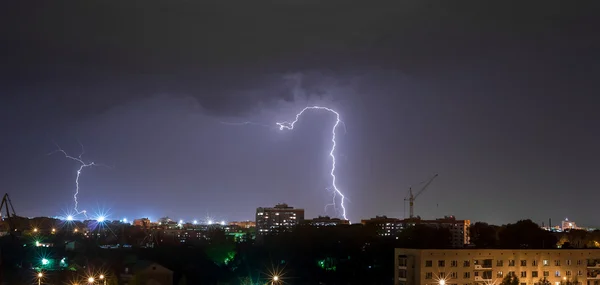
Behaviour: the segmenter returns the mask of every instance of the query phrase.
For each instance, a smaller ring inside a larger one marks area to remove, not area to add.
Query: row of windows
[[[487,279],[491,279],[491,271],[486,272],[481,272],[481,276]],[[455,271],[449,274],[449,279],[458,279],[459,275]],[[471,279],[471,272],[465,272],[461,275],[463,279]],[[425,279],[433,279],[434,276],[432,272],[425,272]],[[436,277],[436,279],[442,279],[446,278],[445,272],[439,272]],[[527,271],[520,271],[520,278],[527,278],[528,276]],[[540,277],[538,271],[531,271],[531,277],[536,278]],[[504,278],[504,271],[498,271],[496,275],[497,278]],[[550,277],[550,271],[543,271],[543,277]],[[561,277],[561,271],[554,271],[554,277]],[[565,277],[572,277],[572,271],[565,271]],[[507,276],[515,276],[515,272],[513,271],[507,272]],[[583,276],[583,271],[578,271],[576,276]],[[473,276],[480,276],[480,272],[473,272]]]
[[[474,260],[474,265],[481,265],[485,267],[491,267],[492,265],[491,259],[487,260]],[[530,263],[526,260],[520,260],[520,266],[528,266],[528,263],[532,266],[538,266],[538,260],[532,260]],[[437,267],[445,267],[447,263],[446,260],[437,260]],[[453,259],[450,263],[450,267],[458,267],[459,261]],[[425,267],[433,267],[433,261],[431,260],[425,260]],[[463,260],[463,267],[470,267],[472,261],[468,260]],[[504,266],[504,260],[496,260],[496,266],[500,267]],[[516,266],[516,260],[508,260],[507,265],[510,266]],[[550,266],[550,261],[548,260],[542,260],[542,266]],[[561,266],[561,260],[554,260],[554,266]],[[571,260],[566,260],[565,265],[569,266],[573,264]],[[576,264],[579,266],[583,264],[582,260],[576,260]]]

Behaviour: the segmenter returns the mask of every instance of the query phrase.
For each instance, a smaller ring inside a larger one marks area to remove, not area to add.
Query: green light
[[[49,260],[45,258],[43,258],[42,261],[42,265],[48,265],[49,264]]]
[[[65,262],[65,258],[62,258],[60,262],[62,264],[66,263]]]
[[[39,241],[35,241],[35,244],[38,248],[40,246],[40,242]]]

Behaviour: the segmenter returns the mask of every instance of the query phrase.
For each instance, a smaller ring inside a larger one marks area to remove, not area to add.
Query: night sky
[[[74,179],[78,164],[58,154],[47,155],[56,149],[54,141],[73,156],[80,153],[79,141],[86,147],[84,159],[111,166],[85,169],[81,177],[80,208],[91,212],[108,209],[112,219],[162,216],[188,220],[210,217],[227,221],[253,219],[257,207],[284,202],[306,210],[307,218],[326,214],[324,206],[331,201],[328,154],[334,117],[324,112],[308,112],[292,131],[279,131],[274,122],[292,119],[306,105],[322,105],[339,110],[347,130],[338,129],[338,186],[347,196],[348,217],[354,222],[380,214],[402,218],[409,213],[404,201],[408,188],[439,172],[439,176],[416,201],[415,213],[427,219],[453,214],[458,218],[502,224],[528,218],[540,223],[552,218],[555,223],[566,217],[582,225],[600,226],[596,210],[600,196],[598,174],[600,170],[599,96],[600,64],[597,8],[586,2],[505,2],[414,1],[391,5],[383,2],[282,0],[278,1],[111,1],[75,1],[59,5],[51,1],[4,1],[0,8],[0,190],[9,193],[19,216],[60,215],[73,208]],[[253,121],[246,125],[224,124]]]

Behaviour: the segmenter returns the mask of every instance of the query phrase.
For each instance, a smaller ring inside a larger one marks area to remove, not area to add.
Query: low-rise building
[[[135,284],[169,285],[173,285],[173,271],[157,263],[146,261],[139,261],[133,264],[124,267],[119,276],[122,284],[128,285]]]
[[[529,284],[537,284],[544,280],[553,285],[569,284],[577,284],[598,285],[600,281],[600,250],[594,249],[542,249],[538,250],[528,249],[410,249],[400,248],[395,250],[395,266],[394,285],[448,285],[499,284],[506,275],[518,276],[520,285]]]
[[[309,219],[305,220],[303,224],[317,227],[330,226],[344,225],[348,225],[350,224],[348,220],[336,218],[332,218],[328,216],[318,216],[317,218]]]
[[[256,227],[256,223],[252,221],[235,221],[233,222],[229,222],[229,225],[232,226],[237,226],[241,228],[244,228],[249,229],[247,228],[252,228]]]

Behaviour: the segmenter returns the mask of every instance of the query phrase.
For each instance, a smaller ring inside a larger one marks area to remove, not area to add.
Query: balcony
[[[481,276],[475,276],[474,279],[477,282],[491,282],[492,280],[492,278],[486,279],[487,277],[485,278]]]
[[[477,270],[488,270],[492,268],[492,266],[490,265],[474,265],[474,269]]]
[[[590,280],[600,280],[600,273],[592,274],[588,273],[587,275],[587,279]]]
[[[600,262],[596,262],[592,263],[588,262],[587,267],[587,268],[591,268],[600,269]]]

